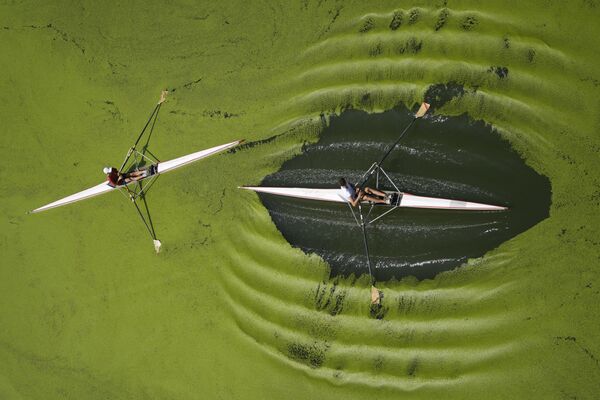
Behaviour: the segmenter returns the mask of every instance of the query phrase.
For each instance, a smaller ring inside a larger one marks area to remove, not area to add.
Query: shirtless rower
[[[352,184],[346,181],[343,177],[339,179],[340,191],[340,196],[350,203],[354,207],[359,204],[360,201],[367,201],[378,204],[390,204],[389,196],[385,193],[376,189],[366,187],[363,189]]]

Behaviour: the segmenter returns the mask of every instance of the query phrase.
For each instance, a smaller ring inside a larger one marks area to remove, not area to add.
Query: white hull
[[[418,196],[407,193],[402,193],[402,197],[400,202],[399,207],[415,208],[423,208],[449,210],[497,211],[508,209],[505,207],[458,200]],[[290,197],[306,199],[342,203],[347,203],[339,194],[339,189],[290,188],[280,187],[242,187],[240,188],[258,192]],[[389,191],[386,193],[395,193]]]
[[[157,174],[161,174],[175,169],[231,148],[236,146],[243,141],[240,140],[230,143],[210,148],[171,160],[158,163],[157,168]],[[32,213],[35,213],[58,207],[82,200],[115,190],[122,186],[114,187],[108,184],[108,182],[104,182],[95,186],[69,196],[33,210]],[[134,181],[128,184],[136,183]]]
[[[243,140],[239,140],[234,142],[229,143],[203,150],[168,161],[158,163],[157,168],[157,173],[161,174],[186,165],[204,158],[208,157],[212,155],[234,147],[243,142]]]

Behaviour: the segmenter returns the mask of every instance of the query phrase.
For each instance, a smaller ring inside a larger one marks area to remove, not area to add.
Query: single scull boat
[[[459,200],[420,196],[404,192],[384,190],[384,192],[392,197],[392,204],[388,205],[377,205],[380,207],[393,207],[422,208],[448,210],[498,211],[501,210],[506,210],[506,207]],[[243,189],[251,190],[257,192],[289,197],[340,203],[347,203],[347,200],[341,197],[339,189],[291,188],[293,187],[239,187]],[[363,202],[363,204],[368,204],[368,202]]]
[[[156,163],[156,173],[145,177],[137,181],[133,181],[123,185],[116,186],[112,186],[106,181],[97,185],[87,189],[32,210],[31,213],[36,213],[62,206],[116,190],[124,189],[128,186],[132,186],[140,182],[181,167],[188,164],[210,156],[236,146],[243,142],[241,139],[233,142],[217,146],[177,158],[169,161]]]
[[[167,161],[161,162],[147,149],[158,115],[161,105],[166,99],[167,92],[163,91],[159,100],[143,129],[133,146],[129,150],[119,170],[119,174],[135,172],[139,173],[141,177],[119,185],[113,185],[106,181],[87,189],[32,210],[31,213],[37,213],[76,202],[117,190],[121,191],[131,200],[152,238],[156,252],[160,250],[161,244],[156,235],[145,196],[159,175],[234,147],[240,144],[244,140],[239,140],[196,152]],[[136,148],[150,124],[151,126],[144,145],[141,149]],[[143,208],[146,213],[141,213]]]

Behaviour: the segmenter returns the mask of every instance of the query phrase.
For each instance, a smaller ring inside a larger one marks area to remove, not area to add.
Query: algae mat
[[[193,2],[75,3],[11,2],[0,3],[1,189],[1,228],[0,398],[99,398],[391,398],[595,398],[600,392],[599,303],[600,297],[599,258],[600,155],[598,1],[475,2],[442,0],[433,2],[350,2],[318,1],[197,4]],[[454,82],[465,91],[437,111],[440,115],[468,115],[493,126],[537,172],[549,178],[553,193],[549,218],[468,264],[421,282],[410,278],[380,284],[385,294],[382,319],[369,316],[367,278],[331,278],[328,266],[317,256],[308,256],[286,242],[257,196],[236,190],[239,184],[256,184],[302,150],[304,142],[317,142],[324,118],[349,107],[375,113],[420,102],[429,87]],[[98,182],[102,165],[119,163],[163,88],[172,90],[153,136],[153,153],[164,159],[245,137],[251,145],[206,160],[161,179],[152,191],[151,208],[165,251],[158,257],[130,206],[117,195],[108,195],[41,215],[26,216],[25,211]]]

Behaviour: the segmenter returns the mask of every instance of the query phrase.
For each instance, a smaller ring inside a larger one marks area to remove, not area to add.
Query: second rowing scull
[[[506,207],[467,201],[432,197],[420,196],[404,192],[390,191],[384,191],[394,199],[391,205],[378,205],[378,207],[394,207],[417,208],[448,210],[481,211],[497,211],[506,210]],[[339,189],[299,188],[295,187],[239,187],[243,189],[251,190],[256,192],[288,197],[339,203],[348,203],[345,199],[340,196]]]

